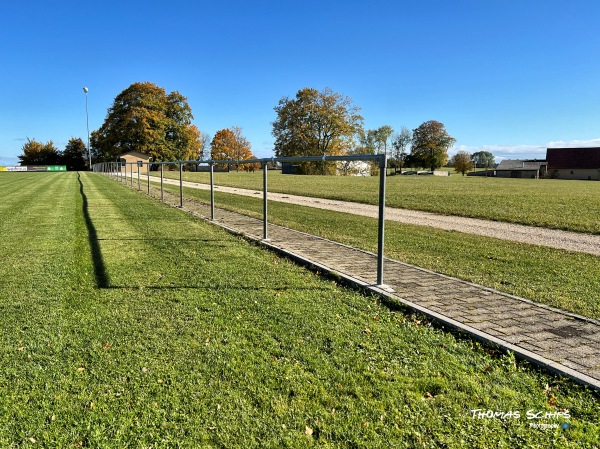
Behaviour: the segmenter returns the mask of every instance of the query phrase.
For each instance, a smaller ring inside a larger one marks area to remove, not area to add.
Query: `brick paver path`
[[[496,343],[537,364],[561,373],[600,390],[600,322],[556,309],[478,285],[436,273],[394,260],[384,259],[384,280],[394,292],[387,292],[376,286],[376,255],[311,235],[269,223],[269,241],[264,244],[305,262],[337,274],[354,283],[394,299],[443,323],[466,331],[478,338]],[[262,220],[216,208],[215,224],[243,234],[248,238],[261,241],[263,233]],[[183,208],[205,218],[210,217],[210,209],[208,205],[185,198]],[[165,200],[179,206],[179,197],[165,192]],[[160,198],[160,191],[153,190],[152,195]]]

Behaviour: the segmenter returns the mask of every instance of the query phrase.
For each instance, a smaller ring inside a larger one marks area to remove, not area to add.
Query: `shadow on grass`
[[[199,285],[167,285],[163,286],[159,285],[142,285],[138,286],[116,285],[107,286],[108,289],[141,290],[147,289],[152,290],[171,290],[184,289],[207,290],[228,290],[251,291],[327,291],[331,289],[324,287],[261,287],[230,285],[211,285],[207,286]]]
[[[125,238],[99,238],[95,227],[89,213],[89,205],[87,197],[84,191],[84,187],[78,172],[78,180],[83,204],[82,209],[88,233],[88,238],[92,255],[95,279],[97,288],[106,289],[141,290],[145,289],[152,290],[169,290],[186,289],[209,290],[228,290],[251,291],[287,291],[291,290],[298,291],[302,290],[317,291],[325,291],[329,288],[322,287],[274,286],[252,286],[220,284],[206,285],[189,285],[183,284],[161,285],[111,285],[101,250],[99,241],[157,241],[174,242],[183,241],[210,242],[215,243],[220,242],[217,247],[227,247],[230,246],[217,239],[197,238],[187,238],[183,239],[170,237],[166,238],[141,238],[137,237]]]
[[[82,210],[88,233],[88,238],[92,255],[96,285],[99,288],[109,288],[109,281],[99,243],[97,232],[88,211],[88,201],[84,191],[83,185],[81,181],[80,173],[78,173],[78,180],[80,187],[80,192],[83,202]]]

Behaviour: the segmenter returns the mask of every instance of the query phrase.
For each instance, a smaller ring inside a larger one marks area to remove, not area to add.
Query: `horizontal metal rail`
[[[260,164],[263,170],[263,240],[268,238],[267,173],[268,163],[274,163],[348,161],[378,161],[380,175],[379,190],[378,237],[377,266],[377,285],[384,288],[383,279],[384,245],[386,172],[387,168],[387,158],[385,154],[364,154],[361,155],[319,156],[258,158],[241,160],[218,160],[212,159],[202,160],[142,162],[106,162],[94,164],[93,171],[107,174],[119,181],[119,173],[123,179],[120,167],[124,166],[125,180],[127,184],[127,165],[131,165],[130,176],[132,187],[133,185],[133,170],[134,166],[141,168],[146,164],[148,189],[148,195],[150,191],[150,169],[152,165],[160,166],[161,190],[161,200],[163,200],[163,165],[174,165],[179,167],[179,184],[180,200],[179,207],[183,207],[183,166],[189,164],[197,165],[206,164],[210,166],[210,187],[211,209],[211,220],[214,220],[214,175],[213,166],[218,165],[233,165]],[[140,181],[140,171],[138,168],[138,190],[141,190]]]

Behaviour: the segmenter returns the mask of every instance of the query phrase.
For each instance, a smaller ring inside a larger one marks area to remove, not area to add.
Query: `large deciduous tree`
[[[62,153],[62,163],[67,166],[67,170],[74,171],[84,170],[88,164],[87,149],[85,144],[81,138],[71,138],[67,144],[64,151]]]
[[[298,91],[294,99],[283,97],[275,108],[277,119],[272,123],[273,127],[272,133],[275,138],[275,153],[278,157],[305,156],[342,155],[354,146],[354,138],[362,128],[363,118],[359,113],[359,108],[353,105],[351,99],[327,88],[320,92],[312,88],[305,88]]]
[[[119,154],[129,151],[137,151],[149,155],[156,161],[189,160],[197,156],[200,149],[200,132],[191,122],[193,118],[192,112],[186,98],[176,91],[167,94],[164,89],[150,82],[138,83],[131,85],[117,96],[108,111],[106,119],[100,128],[92,133],[91,144],[96,158],[103,160],[111,160]]]
[[[219,130],[215,135],[211,143],[211,158],[215,160],[245,160],[255,158],[251,151],[251,147],[250,142],[243,136],[241,127],[231,127],[231,128]],[[255,168],[249,166],[252,164],[242,164],[241,169]],[[236,163],[236,167],[239,171],[239,168]]]
[[[445,165],[448,160],[448,150],[457,140],[448,134],[444,125],[440,122],[433,120],[422,123],[418,128],[413,130],[413,135],[411,153],[415,165],[422,167],[430,167],[432,171]]]
[[[61,154],[52,141],[46,143],[42,143],[35,140],[36,139],[28,139],[22,147],[23,154],[18,156],[21,165],[55,165],[61,163]]]
[[[495,159],[494,155],[490,152],[486,151],[479,151],[472,154],[472,157],[478,167],[484,167],[488,169],[495,166]]]

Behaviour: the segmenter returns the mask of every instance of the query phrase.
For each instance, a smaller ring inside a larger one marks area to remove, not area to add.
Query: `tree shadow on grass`
[[[97,288],[104,289],[125,289],[138,290],[142,289],[161,290],[192,289],[220,290],[273,291],[300,290],[327,290],[327,288],[317,287],[275,286],[246,286],[221,284],[213,285],[187,285],[183,284],[167,285],[111,285],[101,250],[99,242],[103,240],[154,240],[179,241],[184,239],[168,238],[163,239],[141,238],[125,238],[115,239],[108,238],[102,239],[98,238],[97,232],[89,213],[89,205],[79,173],[78,174],[78,180],[80,187],[80,192],[82,199],[82,209],[84,218],[86,225],[94,269],[94,274]],[[218,240],[198,238],[200,239],[185,239],[186,241],[216,242]]]
[[[97,232],[89,213],[89,207],[87,197],[85,194],[83,184],[81,181],[80,173],[78,173],[78,180],[80,187],[80,192],[82,199],[82,209],[84,218],[86,225],[94,269],[94,272],[97,288],[109,288],[109,280],[99,243]]]
[[[228,290],[251,291],[325,291],[330,290],[330,288],[322,287],[291,287],[287,286],[281,287],[256,286],[222,285],[177,285],[141,285],[137,286],[133,285],[111,285],[104,288],[111,289],[136,290],[181,290],[185,289],[206,290]]]

